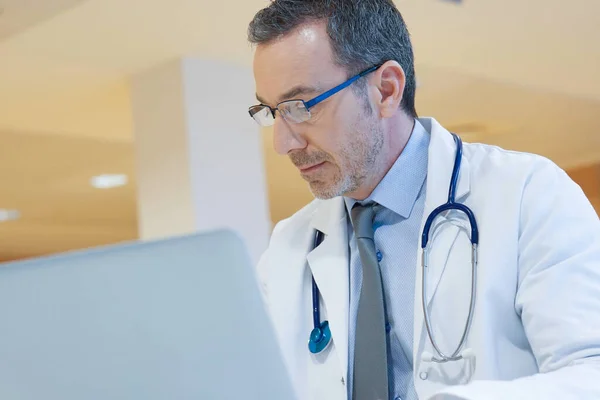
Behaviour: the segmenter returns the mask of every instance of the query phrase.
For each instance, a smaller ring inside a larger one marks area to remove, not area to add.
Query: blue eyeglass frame
[[[305,101],[301,99],[292,99],[284,101],[280,103],[274,108],[264,104],[260,104],[250,107],[249,112],[250,116],[254,117],[253,109],[259,107],[263,108],[268,108],[271,112],[274,120],[275,118],[275,111],[277,111],[279,105],[284,103],[291,102],[302,102],[308,112],[311,108],[330,97],[347,87],[359,79],[368,74],[375,71],[384,64],[379,64],[365,70],[337,86],[308,101]]]

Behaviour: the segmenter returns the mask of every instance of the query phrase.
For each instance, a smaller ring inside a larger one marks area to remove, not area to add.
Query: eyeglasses
[[[339,85],[306,102],[303,100],[288,100],[280,103],[274,108],[263,104],[255,105],[249,108],[249,114],[260,126],[270,126],[274,124],[276,110],[287,122],[294,123],[299,123],[307,121],[311,118],[311,114],[310,109],[321,102],[347,87],[362,77],[378,69],[382,65],[376,65],[362,72]]]

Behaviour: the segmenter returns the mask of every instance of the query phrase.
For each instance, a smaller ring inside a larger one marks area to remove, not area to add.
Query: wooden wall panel
[[[600,163],[569,170],[567,171],[571,178],[580,185],[600,216]]]

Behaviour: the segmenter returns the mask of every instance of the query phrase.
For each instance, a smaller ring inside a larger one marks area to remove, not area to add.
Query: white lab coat
[[[476,215],[480,236],[476,307],[467,345],[476,354],[476,360],[433,365],[426,374],[420,374],[427,365],[421,362],[422,351],[433,351],[424,326],[421,296],[421,251],[419,246],[414,306],[414,383],[420,399],[514,400],[519,399],[600,399],[600,222],[594,210],[578,186],[560,169],[547,159],[535,155],[512,152],[491,146],[465,143],[456,199],[470,207]],[[284,359],[299,399],[347,400],[346,378],[348,365],[349,265],[346,212],[342,197],[329,200],[316,200],[275,227],[269,246],[258,264],[258,276]],[[428,299],[437,340],[444,351],[451,352],[458,343],[467,315],[471,281],[470,268],[471,247],[459,214],[451,212],[441,219],[445,221],[436,232],[426,278]],[[421,118],[421,123],[431,135],[424,219],[434,208],[446,202],[456,146],[451,136],[435,119]],[[322,319],[329,319],[333,340],[327,350],[317,357],[308,352],[307,343],[313,326],[311,308],[311,272],[320,288]],[[315,228],[325,233],[325,241],[315,250],[311,250]]]

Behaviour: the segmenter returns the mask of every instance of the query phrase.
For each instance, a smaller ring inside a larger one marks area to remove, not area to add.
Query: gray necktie
[[[362,265],[362,284],[357,313],[355,338],[353,400],[383,400],[388,398],[387,343],[385,329],[384,300],[381,276],[375,248],[373,222],[375,212],[373,204],[364,206],[357,204],[352,209],[351,215],[358,249]]]

